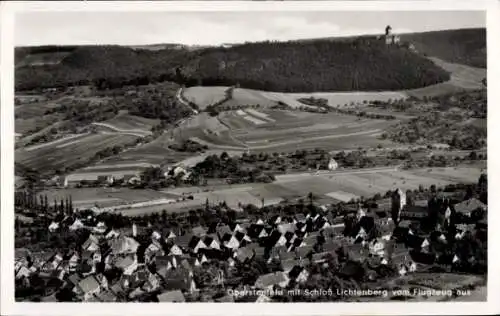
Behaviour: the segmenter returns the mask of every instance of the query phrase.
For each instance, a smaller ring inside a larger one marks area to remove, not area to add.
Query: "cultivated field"
[[[149,119],[137,116],[131,115],[125,112],[119,114],[110,120],[105,121],[100,123],[103,123],[109,125],[119,130],[125,130],[130,131],[143,132],[146,134],[151,134],[151,128],[156,125],[160,123],[160,119]]]
[[[354,116],[340,115],[335,113],[323,114],[302,113],[297,117],[295,112],[277,111],[267,110],[269,111],[253,111],[259,113],[258,116],[251,112],[246,112],[246,115],[241,115],[237,112],[224,112],[221,116],[221,120],[226,125],[231,127],[234,138],[246,144],[249,149],[257,151],[287,151],[320,147],[329,150],[355,148],[362,146],[375,147],[378,143],[389,146],[392,142],[379,140],[378,137],[385,128],[394,122],[367,119],[361,120]],[[260,120],[257,125],[244,118],[251,116],[256,120]],[[266,117],[267,121],[263,121],[262,117]]]
[[[16,150],[15,153],[15,160],[20,163],[26,166],[43,172],[66,168],[81,163],[85,163],[99,151],[103,150],[110,147],[130,144],[135,142],[137,137],[128,135],[110,134],[82,134],[43,144]]]
[[[176,162],[189,157],[192,155],[191,153],[179,152],[169,149],[168,146],[173,143],[173,141],[168,134],[164,134],[151,142],[132,148],[106,160],[105,164],[110,166],[115,165],[121,165],[125,164],[130,166],[129,172],[133,173],[141,169],[136,166],[143,166],[144,164],[161,165]]]
[[[225,97],[225,92],[229,87],[207,87],[197,86],[195,87],[191,87],[183,89],[183,95],[185,99],[189,101],[198,105],[200,109],[204,109],[208,106],[212,105],[224,99]]]
[[[49,202],[51,202],[55,199],[60,200],[71,196],[73,205],[77,208],[84,208],[96,206],[101,207],[107,207],[111,206],[143,202],[152,200],[176,198],[173,195],[152,190],[134,190],[126,188],[71,188],[69,189],[61,189],[47,190],[40,193],[40,194],[45,195],[46,193]]]

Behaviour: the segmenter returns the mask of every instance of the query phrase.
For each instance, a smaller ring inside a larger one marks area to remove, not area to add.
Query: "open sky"
[[[417,32],[448,29],[482,27],[486,26],[485,13],[480,11],[409,11],[399,12],[395,11],[319,12],[239,12],[27,12],[15,14],[15,46],[58,45],[78,45],[101,44],[136,45],[171,43],[194,45],[218,45],[224,43],[239,43],[247,41],[278,40],[289,40],[296,39],[382,33],[386,25],[391,25],[394,32]]]

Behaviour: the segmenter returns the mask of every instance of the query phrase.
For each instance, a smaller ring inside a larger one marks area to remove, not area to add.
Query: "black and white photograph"
[[[488,111],[487,46],[487,9],[431,9],[315,10],[198,10],[191,6],[189,10],[40,10],[15,12],[12,21],[12,99],[2,99],[2,124],[10,125],[9,147],[4,146],[5,130],[2,126],[2,225],[12,230],[12,298],[17,303],[81,303],[82,313],[87,303],[237,303],[267,303],[389,303],[442,303],[484,302],[493,298],[488,291],[488,156],[487,119]],[[6,166],[5,149],[11,147],[12,165]],[[12,117],[3,116],[8,106]],[[8,186],[11,197],[3,197]]]

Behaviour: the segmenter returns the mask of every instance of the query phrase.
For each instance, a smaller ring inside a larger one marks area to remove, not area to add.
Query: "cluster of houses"
[[[20,249],[16,250],[16,280],[29,287],[30,276],[35,274],[58,279],[82,301],[136,301],[153,294],[160,302],[183,302],[187,297],[194,298],[204,289],[195,283],[194,272],[215,261],[222,262],[230,269],[257,259],[269,263],[278,263],[280,269],[271,273],[260,275],[252,286],[227,285],[225,271],[221,269],[211,281],[214,288],[230,287],[259,290],[285,288],[292,280],[295,287],[299,287],[310,278],[310,264],[328,265],[339,261],[339,253],[345,253],[350,261],[365,262],[369,261],[370,265],[392,265],[401,276],[413,272],[436,261],[439,256],[434,250],[446,244],[449,237],[444,229],[439,228],[430,234],[422,237],[417,233],[408,218],[416,220],[427,216],[427,208],[406,205],[401,189],[394,192],[392,217],[360,207],[356,211],[343,216],[335,216],[323,206],[323,210],[296,214],[292,217],[275,215],[265,219],[238,222],[229,225],[221,223],[214,227],[193,227],[190,232],[181,234],[173,229],[156,230],[135,225],[127,229],[113,229],[100,222],[89,225],[90,218],[84,219],[69,215],[60,222],[52,222],[47,229],[55,235],[62,229],[74,231],[85,229],[92,231],[80,248],[64,253],[29,254]],[[477,208],[486,209],[486,205],[473,198],[455,205],[455,211],[470,215]],[[457,224],[455,239],[461,239],[465,233],[474,231],[476,225]],[[442,263],[451,265],[463,261],[475,260],[456,253]],[[272,299],[262,294],[251,299],[256,302],[266,302]],[[114,278],[109,277],[110,271],[118,271]],[[225,297],[224,301],[233,301],[233,297]],[[449,215],[448,210],[445,215],[445,225]]]

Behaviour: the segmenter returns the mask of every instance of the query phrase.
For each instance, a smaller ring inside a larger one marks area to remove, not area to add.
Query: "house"
[[[119,236],[119,237],[110,241],[110,245],[111,251],[114,255],[119,255],[132,254],[136,253],[139,246],[139,244],[134,238],[122,235]]]
[[[376,256],[380,256],[380,257],[384,256],[385,252],[386,242],[387,241],[382,238],[380,238],[372,241],[369,246],[369,250],[372,255]]]
[[[188,248],[192,250],[195,253],[199,253],[197,252],[201,249],[207,248],[207,247],[201,238],[197,236],[193,236],[190,241],[188,245]]]
[[[31,274],[31,270],[26,267],[27,266],[22,266],[16,271],[15,278],[16,280],[21,279],[28,278]]]
[[[130,275],[138,268],[138,264],[137,257],[135,256],[129,255],[127,256],[118,258],[115,263],[115,265],[117,268],[122,270],[124,275]]]
[[[103,234],[105,233],[107,229],[106,225],[102,222],[99,222],[93,230],[94,232],[99,234]]]
[[[81,229],[83,229],[85,226],[79,218],[75,219],[73,223],[69,226],[69,228],[71,231],[75,231]]]
[[[473,211],[480,210],[486,211],[487,210],[487,206],[476,198],[472,198],[467,200],[460,203],[454,205],[454,208],[457,213],[460,213],[466,216],[470,217]]]
[[[170,291],[164,292],[158,295],[158,301],[161,302],[169,302],[174,303],[185,302],[185,298],[183,294],[180,290],[173,290],[175,291]]]
[[[100,175],[98,176],[97,177],[97,182],[100,183],[106,184],[110,185],[114,183],[114,177],[111,175]]]
[[[335,159],[331,158],[328,164],[328,170],[336,170],[338,168],[338,164]]]
[[[288,232],[294,233],[295,231],[295,224],[291,223],[283,223],[279,225],[278,224],[277,230],[282,234],[284,234]]]
[[[111,229],[105,236],[106,239],[113,239],[118,237],[119,235],[120,237],[120,232],[114,229]]]
[[[400,214],[400,218],[403,219],[420,219],[424,218],[428,216],[428,209],[426,206],[422,206],[414,205],[413,206],[405,205]]]
[[[58,230],[60,225],[58,225],[60,224],[53,221],[48,227],[49,232],[53,233],[54,232]]]
[[[153,258],[158,255],[164,255],[162,246],[157,240],[153,240],[146,249],[144,254],[145,258],[145,261],[148,262],[152,261]]]
[[[255,255],[255,253],[252,247],[246,246],[247,247],[240,248],[236,251],[235,252],[235,257],[240,263],[244,263],[251,260]]]
[[[303,267],[296,265],[288,272],[288,276],[289,280],[296,280],[294,281],[300,284],[301,283],[305,283],[307,280],[309,276],[309,272]]]
[[[193,239],[194,235],[190,234],[183,234],[185,235],[177,236],[174,240],[175,244],[184,250],[188,250],[192,239]]]
[[[99,240],[95,235],[91,234],[90,234],[88,238],[84,243],[81,248],[85,251],[91,252],[95,252],[99,251],[100,247],[99,246]]]
[[[289,281],[288,276],[283,272],[272,272],[274,273],[270,273],[263,275],[259,276],[259,277],[256,281],[254,287],[260,289],[271,289],[275,286],[278,286],[283,288],[286,287]]]
[[[284,246],[286,245],[287,241],[287,240],[284,235],[277,230],[273,230],[269,236],[266,240],[267,245],[271,247]]]
[[[98,281],[94,275],[90,275],[79,282],[77,286],[77,292],[84,296],[83,297],[83,301],[87,301],[92,297],[97,294],[101,291],[101,287]]]
[[[208,249],[215,249],[220,250],[220,241],[217,235],[218,234],[210,234],[206,236],[205,236],[203,240],[204,243]]]
[[[169,251],[169,255],[172,255],[179,256],[183,255],[183,252],[181,248],[175,244],[173,244],[172,246],[171,244]]]
[[[216,227],[216,232],[219,238],[220,239],[221,239],[227,234],[231,235],[233,232],[228,225],[221,225]]]

